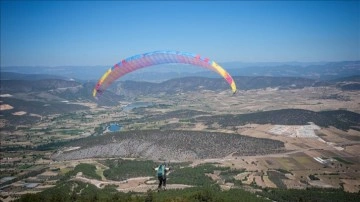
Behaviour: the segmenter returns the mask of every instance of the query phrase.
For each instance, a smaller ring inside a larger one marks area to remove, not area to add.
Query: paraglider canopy
[[[106,71],[102,77],[98,81],[93,91],[93,96],[96,97],[108,87],[112,82],[125,75],[129,73],[145,67],[162,64],[180,63],[185,64],[190,64],[196,66],[205,68],[213,71],[217,73],[223,77],[230,86],[233,93],[236,93],[236,85],[233,79],[230,74],[219,65],[215,62],[205,57],[195,54],[185,52],[175,51],[156,51],[137,55],[124,59]]]

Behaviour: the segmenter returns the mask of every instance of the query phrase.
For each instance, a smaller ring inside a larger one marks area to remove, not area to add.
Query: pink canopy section
[[[203,57],[199,55],[186,52],[174,51],[156,51],[137,55],[127,58],[116,64],[108,70],[105,73],[100,79],[96,85],[93,91],[93,96],[96,97],[98,93],[103,91],[116,80],[125,75],[136,70],[146,67],[163,64],[172,64],[176,63],[187,64],[208,69],[213,71],[221,75],[227,82],[230,86],[234,94],[236,91],[236,86],[234,81],[230,74],[229,74],[220,66],[215,62],[207,58]]]

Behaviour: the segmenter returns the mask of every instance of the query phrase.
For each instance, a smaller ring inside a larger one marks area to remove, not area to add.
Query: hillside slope
[[[78,159],[98,157],[137,157],[155,160],[178,160],[185,161],[197,159],[222,158],[235,152],[241,155],[249,155],[273,153],[284,151],[284,143],[279,141],[260,138],[256,138],[234,134],[206,132],[184,131],[172,131],[146,130],[144,131],[134,131],[114,133],[96,137],[85,138],[69,144],[66,146],[78,146],[82,149],[63,153],[59,152],[52,157],[57,160],[63,160]]]

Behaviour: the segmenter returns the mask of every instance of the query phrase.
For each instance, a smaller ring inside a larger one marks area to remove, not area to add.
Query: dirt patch
[[[14,114],[12,115],[21,116],[27,114],[27,112],[23,111],[19,111],[11,114]]]
[[[6,110],[10,110],[14,108],[10,105],[6,104],[1,104],[0,107],[0,111]]]
[[[358,154],[360,150],[360,144],[358,145],[347,146],[345,149],[345,151],[354,155],[358,155]]]
[[[10,94],[1,94],[0,97],[12,97],[12,95]]]
[[[341,179],[342,182],[346,184],[342,185],[344,186],[344,190],[348,192],[356,193],[360,191],[360,182],[359,180],[351,179]]]

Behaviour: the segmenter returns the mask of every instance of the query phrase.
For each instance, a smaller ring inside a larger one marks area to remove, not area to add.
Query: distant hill
[[[224,68],[233,76],[248,76],[252,77],[257,76],[288,77],[300,77],[318,80],[325,80],[334,79],[356,75],[360,75],[360,61],[323,62],[306,63],[300,62],[255,63],[233,62],[222,62],[218,61],[220,65]],[[136,71],[126,75],[120,80],[124,81],[127,80],[142,81],[159,82],[175,78],[190,77],[198,77],[219,78],[219,75],[211,71],[195,68],[191,65],[177,64],[169,64],[165,65],[158,65]],[[1,73],[6,72],[13,72],[27,74],[37,74],[54,75],[87,81],[97,81],[105,72],[110,66],[103,65],[105,66],[70,66],[48,67],[1,67]]]
[[[360,75],[360,61],[345,61],[341,62],[332,62],[316,64],[307,64],[303,65],[300,63],[282,63],[272,65],[264,63],[263,65],[259,64],[250,65],[242,68],[236,68],[236,63],[232,63],[227,66],[224,65],[230,74],[238,76],[261,76],[284,77],[300,77],[313,79],[318,80],[327,80],[353,76],[354,75]]]
[[[187,77],[183,78],[171,79],[160,83],[156,83],[135,81],[120,81],[110,86],[111,90],[120,94],[128,95],[128,96],[140,94],[148,94],[164,92],[172,94],[181,91],[185,92],[194,91],[201,89],[212,90],[224,90],[229,88],[227,82],[222,78]],[[42,92],[46,91],[54,95],[57,95],[65,99],[75,99],[75,97],[83,99],[87,99],[91,97],[92,91],[95,85],[95,82],[90,82],[82,83],[70,80],[50,79],[46,79],[42,80],[1,80],[1,94],[10,93],[17,93]],[[317,81],[305,78],[283,77],[233,77],[239,89],[245,90],[271,87],[292,88],[301,88],[314,85]]]
[[[71,104],[60,102],[45,102],[39,101],[18,99],[10,97],[1,97],[2,104],[9,105],[14,108],[7,110],[1,110],[1,116],[6,117],[6,124],[8,129],[14,128],[19,125],[24,125],[31,124],[35,123],[40,120],[40,116],[52,114],[59,114],[72,112],[80,110],[86,110],[90,108],[81,105],[75,104]],[[16,115],[16,112],[26,112],[22,115]]]
[[[338,88],[339,88],[344,91],[356,91],[360,90],[360,75],[357,75],[349,77],[335,79],[330,81],[331,82],[335,82]]]
[[[38,80],[51,79],[55,79],[70,80],[66,77],[57,75],[41,74],[26,74],[11,72],[1,72],[1,77],[0,75],[1,80]]]
[[[352,75],[354,76],[344,77],[343,77],[335,79],[329,80],[329,82],[337,83],[338,82],[360,82],[360,75]]]
[[[360,83],[353,83],[349,84],[345,84],[341,86],[341,90],[346,91],[359,91],[360,89]]]
[[[1,67],[1,73],[6,72],[11,72],[20,74],[31,75],[35,74],[36,75],[45,75],[58,76],[68,78],[84,80],[98,80],[101,76],[109,67],[110,66],[57,66],[53,67],[43,66],[10,66],[6,67]],[[28,79],[31,77],[25,77]],[[15,79],[17,78],[12,78]]]
[[[2,80],[1,83],[0,90],[1,94],[15,94],[15,98],[26,100],[32,100],[46,102],[51,102],[58,101],[56,102],[67,101],[85,101],[96,102],[101,105],[116,105],[122,97],[117,95],[110,91],[106,91],[102,96],[102,99],[98,100],[94,99],[92,95],[92,92],[96,82],[90,82],[82,83],[75,81],[70,80],[50,79],[45,79],[43,80]]]
[[[96,102],[102,105],[115,105],[117,102],[125,97],[133,98],[140,95],[154,95],[162,93],[170,94],[174,94],[182,92],[187,92],[205,90],[220,91],[229,89],[227,82],[222,78],[189,77],[166,80],[160,83],[156,83],[137,81],[118,81],[112,84],[102,95],[99,100],[95,100],[92,96],[92,92],[96,82],[82,82],[70,80],[53,79],[35,80],[2,80],[0,88],[1,94],[20,94],[25,99],[38,99],[48,101],[87,101]],[[306,87],[330,86],[331,85],[343,90],[359,90],[359,81],[360,76],[355,76],[337,79],[338,80],[319,81],[307,78],[295,77],[277,77],[259,76],[255,77],[239,76],[234,77],[238,90],[246,90],[272,88],[285,89],[300,89]]]
[[[229,89],[229,87],[225,80],[221,78],[188,77],[184,78],[180,78],[168,80],[160,83],[156,83],[133,81],[125,81],[117,82],[115,88],[117,92],[123,95],[128,96],[155,94],[161,93],[174,94],[181,92],[186,92],[204,90],[211,90],[216,91]],[[294,77],[233,77],[236,83],[239,90],[246,90],[268,88],[293,89],[297,89],[312,86],[318,85],[317,81],[311,79]],[[324,83],[320,85],[330,85],[330,83]]]
[[[194,121],[198,122],[199,121],[203,122],[207,125],[210,125],[214,123],[218,123],[223,127],[231,127],[238,126],[255,123],[258,124],[267,124],[290,125],[307,125],[310,121],[322,127],[328,127],[332,126],[343,130],[347,130],[351,129],[360,130],[360,114],[348,111],[342,110],[329,111],[317,112],[307,110],[299,109],[282,109],[280,110],[266,111],[247,114],[231,115],[227,115],[205,116],[196,118]]]
[[[5,98],[1,98],[3,104],[8,104],[10,105],[14,108],[10,110],[6,110],[2,111],[3,116],[7,114],[5,113],[12,113],[18,111],[24,111],[28,113],[31,113],[41,115],[58,114],[70,112],[72,111],[88,109],[89,108],[82,105],[57,102],[50,102],[30,101],[24,100],[8,97],[3,97]]]
[[[101,106],[105,105],[108,106],[117,105],[122,96],[117,95],[108,90],[102,95],[102,99],[97,100],[93,98],[92,91],[95,84],[91,82],[83,84],[75,81],[55,79],[46,79],[44,80],[1,80],[0,91],[2,95],[10,94],[0,98],[1,104],[10,105],[14,109],[2,110],[0,114],[6,118],[6,124],[8,129],[14,128],[18,125],[22,125],[33,124],[40,120],[40,116],[52,114],[57,114],[68,113],[81,110],[86,110],[90,108],[81,105],[68,103],[69,102],[84,102],[82,101],[96,102]],[[26,114],[20,115],[13,114],[17,112],[26,112]]]
[[[340,110],[322,111],[318,112],[300,109],[282,109],[280,110],[263,111],[245,114],[236,114],[212,115],[211,112],[207,112],[191,110],[180,110],[157,114],[152,114],[136,121],[145,123],[154,121],[167,120],[175,118],[182,119],[186,119],[191,123],[196,123],[201,122],[208,126],[216,123],[223,127],[230,127],[242,126],[248,124],[263,124],[286,125],[307,125],[312,122],[321,127],[328,127],[332,126],[344,130],[354,129],[360,131],[360,114],[345,110]],[[133,112],[145,114],[142,108],[133,110]],[[164,127],[168,129],[172,127]]]
[[[81,85],[80,83],[73,81],[57,79],[44,79],[42,80],[2,80],[1,83],[1,93],[10,93],[29,92],[33,92],[46,91],[59,89],[70,88],[76,87]]]

